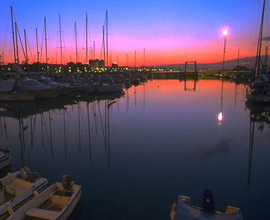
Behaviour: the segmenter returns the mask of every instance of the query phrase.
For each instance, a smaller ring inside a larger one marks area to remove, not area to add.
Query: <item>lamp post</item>
[[[222,33],[224,37],[224,44],[223,59],[223,72],[224,70],[225,62],[226,48],[227,41],[228,29],[224,29],[222,32]]]

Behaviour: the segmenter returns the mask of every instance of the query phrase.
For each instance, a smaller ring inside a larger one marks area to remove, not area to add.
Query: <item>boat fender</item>
[[[202,207],[205,212],[211,213],[215,213],[214,197],[211,191],[209,190],[205,190],[203,193],[203,202]]]

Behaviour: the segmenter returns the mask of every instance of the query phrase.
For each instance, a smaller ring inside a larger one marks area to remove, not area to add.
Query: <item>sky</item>
[[[222,61],[223,57],[224,37],[221,33],[223,28],[229,28],[229,33],[227,40],[227,49],[226,60],[236,59],[240,48],[240,58],[255,56],[263,3],[263,0],[165,0],[139,0],[135,1],[119,0],[74,0],[45,0],[0,0],[0,53],[5,63],[13,61],[10,6],[14,6],[14,15],[23,41],[23,30],[26,29],[30,48],[29,57],[31,63],[37,60],[35,28],[38,29],[38,40],[41,56],[41,61],[45,61],[44,19],[45,15],[47,19],[48,45],[49,58],[51,63],[60,63],[59,16],[61,16],[64,50],[64,63],[75,60],[75,39],[74,22],[77,21],[78,37],[79,61],[85,63],[85,17],[87,12],[89,23],[89,47],[93,47],[93,40],[96,46],[95,58],[100,58],[102,42],[102,27],[104,23],[106,9],[109,14],[109,40],[110,62],[117,62],[121,65],[135,66],[135,50],[136,52],[136,66],[143,65],[143,48],[146,52],[146,65],[167,65],[183,63],[188,60],[196,60],[200,63],[210,63]],[[269,36],[270,16],[270,0],[266,0],[266,11],[264,36]],[[22,52],[20,52],[20,62],[24,60]],[[93,52],[89,51],[89,57],[94,58]],[[264,43],[264,47],[269,43]]]

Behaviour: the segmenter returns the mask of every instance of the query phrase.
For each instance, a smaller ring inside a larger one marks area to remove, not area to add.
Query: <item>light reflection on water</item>
[[[0,105],[8,111],[1,111],[0,131],[2,147],[10,147],[12,158],[12,172],[26,165],[38,171],[51,182],[59,181],[65,172],[83,187],[83,193],[77,219],[148,219],[168,219],[171,205],[177,199],[178,193],[191,196],[194,204],[200,206],[202,191],[207,188],[214,192],[217,209],[224,210],[228,204],[241,208],[246,219],[265,219],[270,218],[268,206],[270,176],[268,159],[270,155],[269,142],[269,110],[245,105],[245,87],[228,82],[199,80],[199,81],[156,80],[128,89],[123,96],[119,95],[107,100],[103,96],[94,101],[94,97],[82,98],[77,101],[70,99],[44,101],[25,105]],[[218,116],[222,112],[222,121]]]

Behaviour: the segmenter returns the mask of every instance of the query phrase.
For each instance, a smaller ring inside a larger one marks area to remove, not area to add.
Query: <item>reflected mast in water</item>
[[[65,154],[65,160],[67,160],[67,145],[66,130],[66,120],[65,111],[67,110],[63,109],[63,116],[64,130],[64,140]]]
[[[89,154],[90,160],[92,163],[92,151],[91,136],[91,126],[90,122],[89,103],[87,103],[87,112],[88,126],[88,135],[89,149]]]
[[[254,137],[255,125],[255,121],[252,120],[252,115],[250,115],[250,124],[249,141],[249,156],[248,173],[248,190],[250,186],[251,173],[252,163],[253,148],[254,142]]]
[[[52,119],[50,113],[50,109],[48,114],[49,116],[49,128],[50,136],[50,140],[51,154],[52,158],[54,158],[53,146],[52,133],[52,128],[51,123]]]
[[[80,102],[78,102],[78,128],[79,142],[79,151],[81,154],[81,132],[80,127],[81,129],[80,121],[80,117],[81,109]]]

